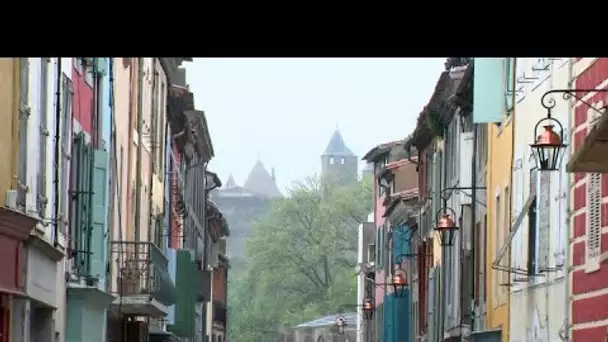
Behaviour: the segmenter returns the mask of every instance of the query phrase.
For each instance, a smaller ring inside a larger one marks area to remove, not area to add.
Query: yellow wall
[[[492,264],[510,229],[510,211],[511,186],[510,182],[512,166],[513,134],[513,124],[510,117],[499,127],[494,124],[489,124],[488,145],[487,211],[488,215],[486,244],[488,251],[486,260],[487,290],[487,329],[493,329],[502,328],[502,341],[509,341],[509,288],[500,284],[509,283],[509,273],[493,270]],[[508,250],[502,259],[501,265],[508,265],[510,261],[510,254]],[[500,198],[499,206],[496,205],[498,194]],[[501,234],[496,234],[497,229]],[[505,189],[508,188],[508,195]]]
[[[16,58],[0,58],[0,162],[0,205],[4,205],[4,195],[7,190],[16,189],[16,184],[18,149],[18,143],[19,139],[18,135],[19,123],[18,103],[19,85],[19,60]]]

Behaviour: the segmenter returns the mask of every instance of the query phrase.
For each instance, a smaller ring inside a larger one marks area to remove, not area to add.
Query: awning
[[[608,173],[608,161],[605,157],[608,153],[608,115],[601,115],[585,139],[582,145],[575,150],[566,167],[567,172]]]
[[[510,246],[515,236],[519,229],[524,218],[527,214],[530,208],[536,197],[536,193],[532,193],[529,197],[515,221],[513,222],[510,234],[509,235],[503,245],[498,252],[497,256],[492,265],[493,268],[501,270],[510,271],[514,273],[518,273],[527,274],[527,270],[520,270],[507,265],[502,265],[501,262],[507,250]]]

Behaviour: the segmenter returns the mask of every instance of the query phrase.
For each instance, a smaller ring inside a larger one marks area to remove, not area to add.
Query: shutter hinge
[[[47,137],[50,135],[50,131],[46,128],[45,127],[41,127],[41,131],[40,129],[41,134]]]
[[[21,116],[26,118],[30,116],[31,112],[31,108],[28,105],[24,104],[20,106],[20,112]]]

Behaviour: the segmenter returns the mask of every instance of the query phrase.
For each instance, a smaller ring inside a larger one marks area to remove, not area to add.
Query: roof
[[[275,179],[270,175],[261,161],[257,160],[246,180],[243,187],[248,190],[258,195],[269,198],[282,197],[282,195],[276,184]]]
[[[377,145],[365,154],[361,159],[369,162],[373,162],[387,155],[395,145],[405,142],[402,139],[393,141]]]
[[[313,327],[334,326],[336,319],[341,314],[332,314],[334,315],[329,315],[307,322],[298,325],[295,327]],[[345,313],[341,315],[346,318],[347,326],[355,326],[357,321],[357,312],[353,312],[349,313]]]
[[[236,185],[236,183],[232,174],[229,174],[229,176],[226,182],[225,186],[226,188],[235,187]]]
[[[322,156],[350,156],[355,157],[355,154],[346,146],[344,141],[339,130],[337,128],[333,134],[324,152],[323,152]]]

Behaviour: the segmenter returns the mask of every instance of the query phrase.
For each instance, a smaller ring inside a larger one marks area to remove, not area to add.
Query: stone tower
[[[227,251],[233,265],[237,267],[236,271],[238,274],[238,264],[240,260],[245,257],[245,240],[251,235],[253,223],[258,219],[262,218],[269,211],[272,200],[283,197],[277,186],[273,168],[272,173],[269,173],[262,162],[258,160],[253,167],[246,180],[243,186],[237,185],[231,174],[223,187],[211,195],[212,199],[218,206],[226,218],[230,227],[231,234],[227,239]]]
[[[324,179],[329,176],[336,177],[343,183],[358,181],[358,157],[346,146],[339,130],[337,128],[333,134],[326,149],[321,156],[321,175]]]

